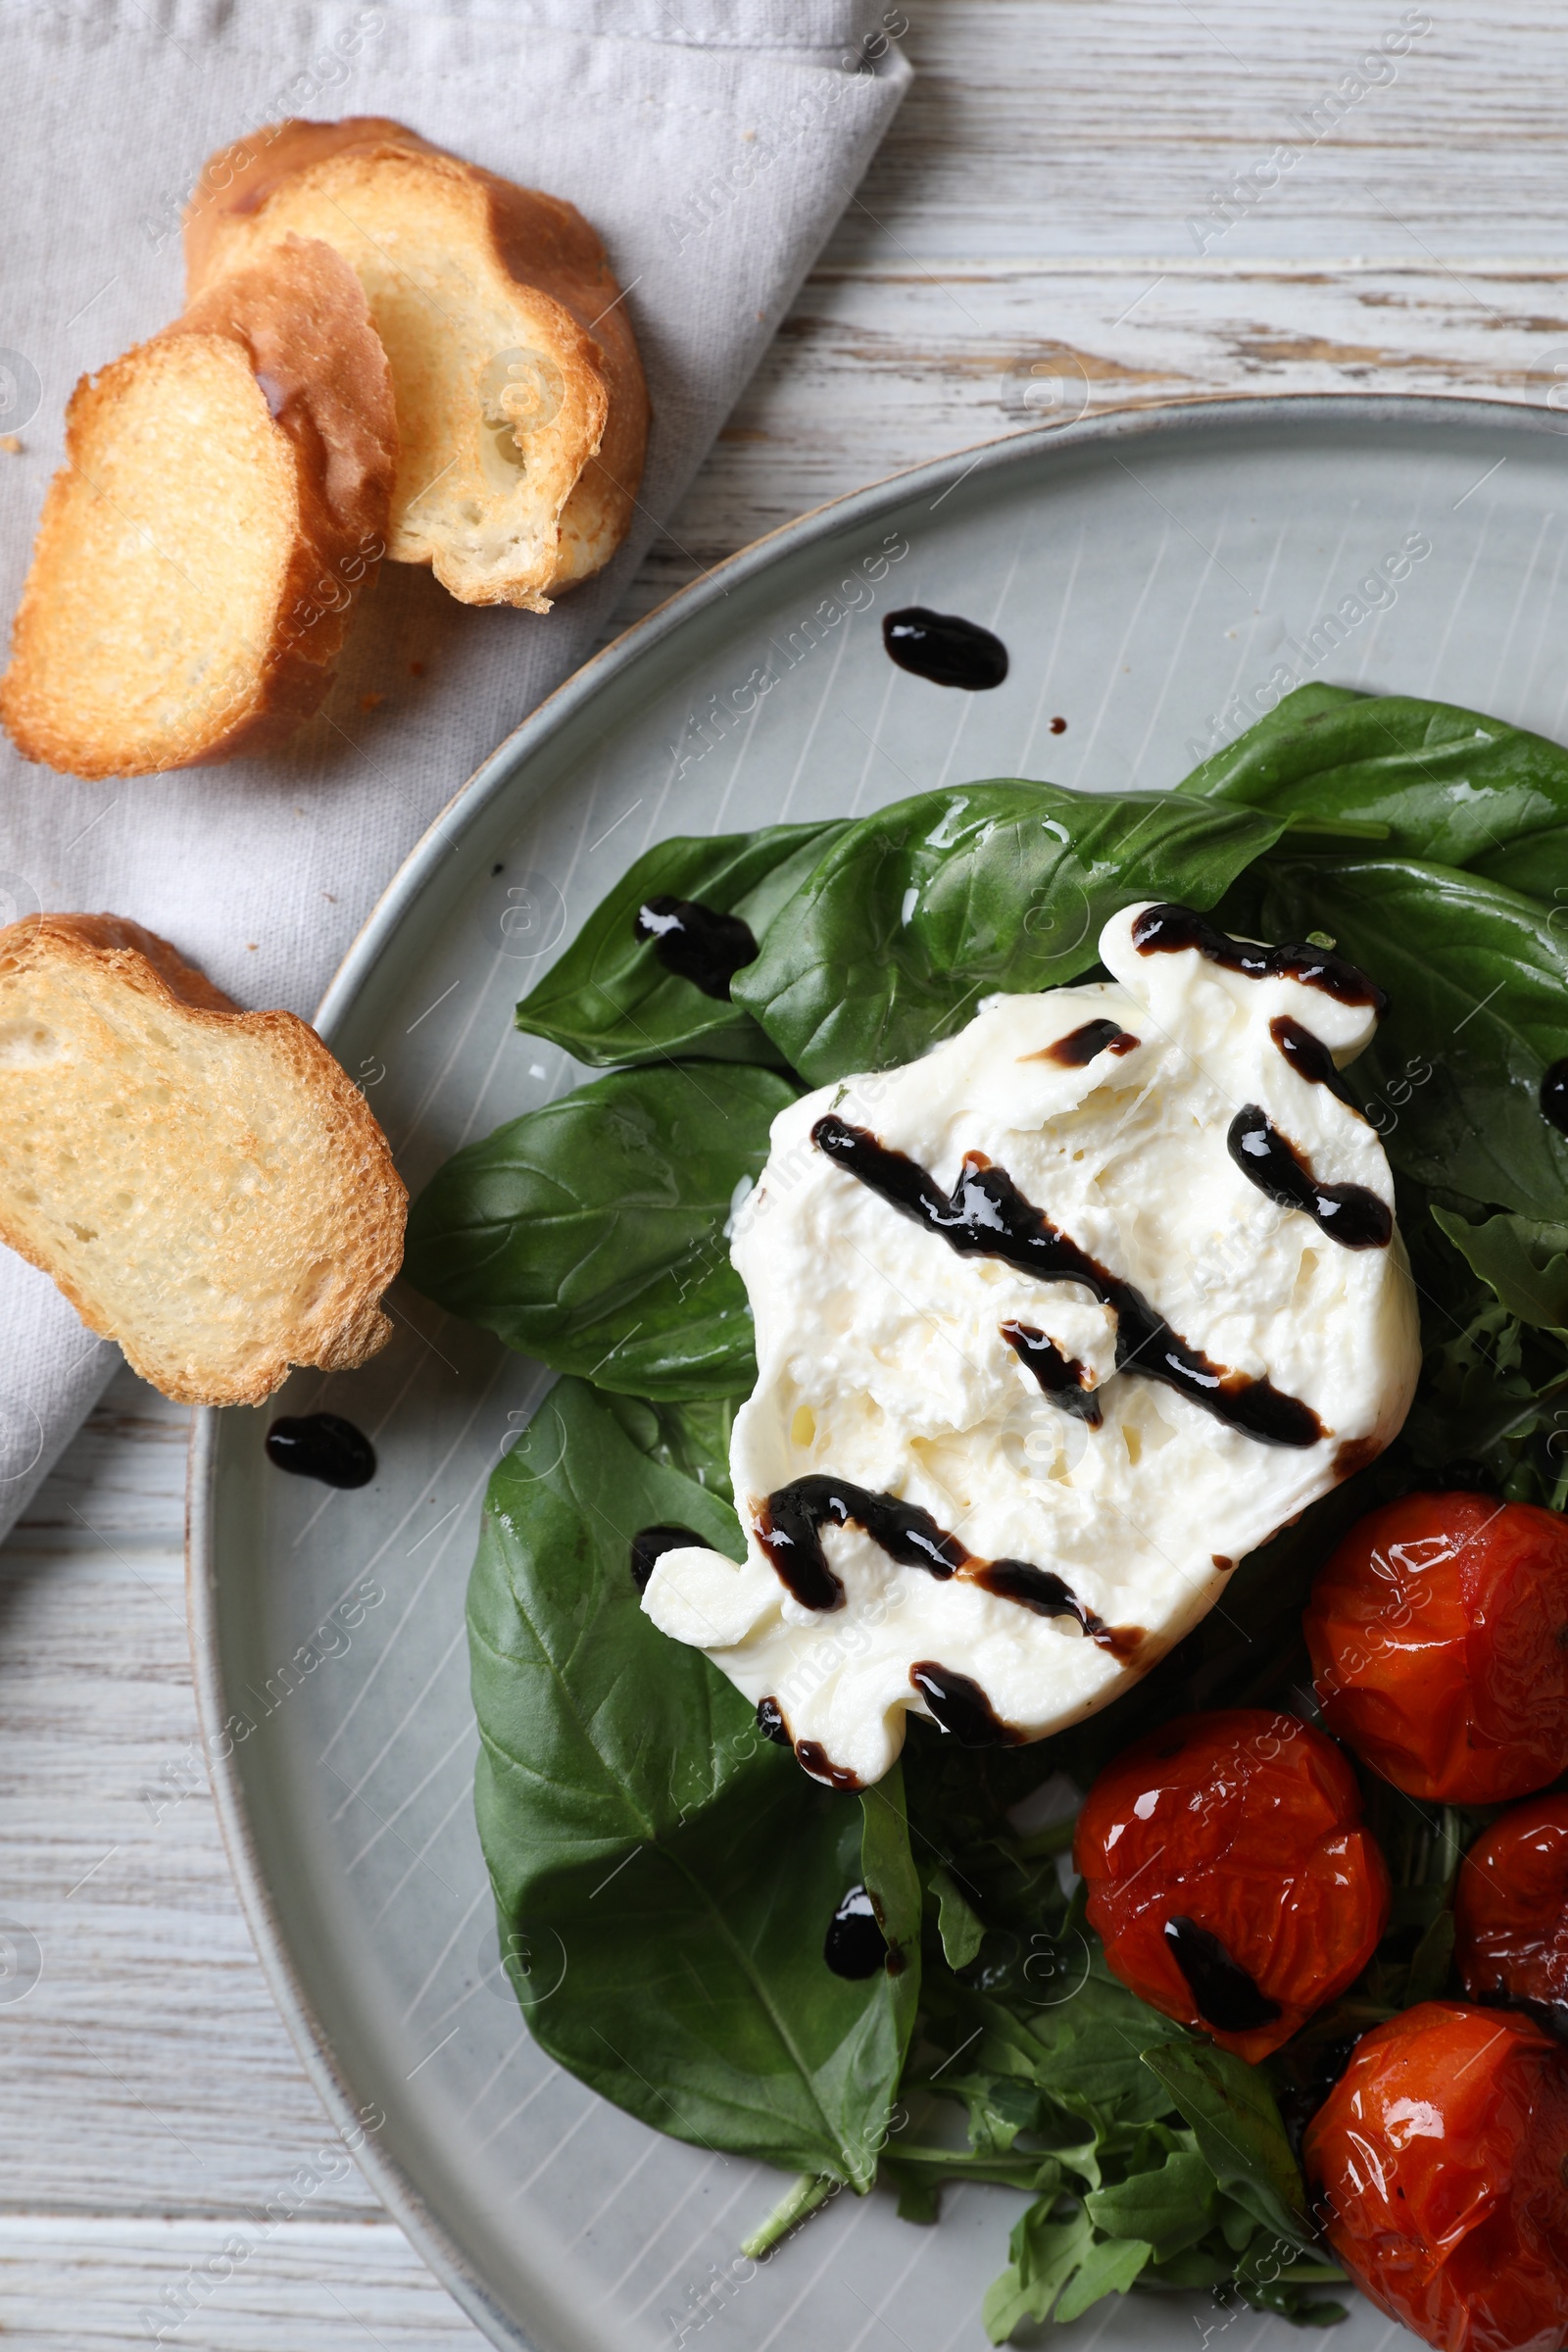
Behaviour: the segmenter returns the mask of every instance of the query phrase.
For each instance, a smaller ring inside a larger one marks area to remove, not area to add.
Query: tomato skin
[[[1536,2003],[1568,2009],[1568,1793],[1558,1793],[1516,1808],[1495,1821],[1471,1847],[1462,1864],[1455,1892],[1455,1963],[1471,1999]]]
[[[1074,1865],[1089,1885],[1087,1917],[1102,1940],[1111,1970],[1148,2003],[1251,2061],[1284,2043],[1312,2011],[1345,1989],[1362,1970],[1386,1926],[1391,1899],[1387,1870],[1377,1843],[1361,1824],[1360,1794],[1349,1765],[1328,1739],[1297,1718],[1258,1708],[1188,1715],[1136,1742],[1099,1775],[1085,1803],[1075,1837]],[[1214,1936],[1280,2015],[1237,2032],[1202,2016],[1165,1930],[1178,1917]]]
[[[1307,2129],[1302,2154],[1309,2185],[1332,2250],[1375,2303],[1443,2352],[1557,2352],[1568,2328],[1568,2051],[1532,2021],[1504,2011],[1431,2001],[1403,2013],[1362,2037],[1345,2074]]]
[[[1568,1768],[1568,1519],[1536,1506],[1454,1493],[1409,1495],[1369,1515],[1352,1528],[1318,1575],[1303,1623],[1325,1725],[1394,1785],[1419,1798],[1464,1804],[1501,1803],[1539,1789]]]

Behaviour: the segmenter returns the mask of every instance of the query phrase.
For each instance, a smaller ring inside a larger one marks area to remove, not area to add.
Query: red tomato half
[[[1568,1520],[1541,1508],[1459,1493],[1409,1495],[1358,1521],[1319,1574],[1303,1623],[1326,1726],[1396,1786],[1417,1797],[1458,1803],[1500,1803],[1540,1788],[1568,1768]]]
[[[1461,1866],[1455,1895],[1455,1960],[1466,1990],[1473,1998],[1568,2005],[1568,1794],[1557,1794],[1519,1807],[1497,1820],[1473,1845]]]
[[[1390,1904],[1388,1874],[1377,1844],[1362,1826],[1359,1792],[1349,1766],[1328,1739],[1294,1717],[1249,1708],[1190,1716],[1143,1739],[1108,1766],[1094,1783],[1077,1826],[1073,1862],[1090,1886],[1087,1913],[1115,1974],[1147,2002],[1252,2061],[1283,2044],[1312,2011],[1345,1989],[1363,1969],[1384,1929]]]
[[[1568,2051],[1529,2019],[1496,2010],[1434,2001],[1405,2012],[1362,2037],[1346,2073],[1308,2128],[1302,2154],[1331,2249],[1376,2304],[1444,2352],[1557,2352],[1568,2324]]]

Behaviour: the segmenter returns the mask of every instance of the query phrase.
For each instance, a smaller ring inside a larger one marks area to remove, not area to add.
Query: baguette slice
[[[376,1302],[400,1267],[407,1195],[370,1109],[312,1029],[287,1011],[241,1012],[167,943],[134,923],[108,915],[39,914],[0,929],[0,1239],[52,1277],[91,1329],[119,1342],[133,1369],[174,1400],[206,1404],[260,1403],[282,1383],[292,1363],[350,1369],[376,1352],[391,1331]]]
[[[0,715],[24,757],[88,778],[148,773],[272,748],[318,707],[330,681],[349,612],[384,554],[396,457],[395,412],[388,368],[356,275],[328,245],[290,239],[260,269],[235,273],[196,302],[169,328],[77,385],[68,410],[67,462],[48,491],[0,695]]]
[[[574,207],[466,163],[389,119],[357,118],[329,124],[286,120],[209,159],[185,219],[187,288],[195,294],[293,233],[333,243],[359,273],[393,371],[401,451],[389,554],[396,561],[429,565],[458,600],[548,611],[552,597],[600,570],[630,526],[646,445],[650,408],[634,336],[598,236]]]

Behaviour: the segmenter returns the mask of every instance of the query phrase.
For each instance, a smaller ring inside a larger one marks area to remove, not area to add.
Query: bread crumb
[[[247,943],[247,952],[257,952],[259,943],[251,942]]]
[[[360,709],[365,711],[370,711],[380,707],[387,699],[384,693],[372,692],[360,696]]]
[[[18,456],[24,454],[24,446],[19,436],[12,434],[0,435],[0,449],[9,455]]]

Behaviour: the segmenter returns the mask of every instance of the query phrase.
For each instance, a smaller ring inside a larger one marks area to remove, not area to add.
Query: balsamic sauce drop
[[[1008,674],[1008,655],[1004,644],[992,632],[960,616],[942,614],[918,606],[890,612],[883,618],[882,631],[885,650],[898,666],[940,686],[979,691],[1000,687]]]
[[[1289,1015],[1279,1015],[1271,1019],[1269,1026],[1271,1038],[1288,1063],[1306,1081],[1326,1086],[1332,1094],[1360,1116],[1365,1116],[1351,1095],[1327,1047],[1314,1033]]]
[[[983,1689],[969,1677],[931,1661],[917,1661],[909,1667],[909,1681],[925,1701],[935,1722],[966,1748],[983,1748],[1022,1744],[1022,1734],[997,1717]]]
[[[633,1536],[630,1550],[630,1567],[632,1579],[639,1593],[645,1592],[656,1565],[662,1554],[673,1549],[687,1547],[702,1547],[704,1540],[689,1528],[672,1524],[657,1524],[643,1528]]]
[[[1306,1158],[1272,1123],[1260,1105],[1246,1104],[1234,1117],[1227,1133],[1227,1147],[1234,1163],[1257,1189],[1279,1205],[1307,1213],[1330,1238],[1348,1250],[1385,1249],[1393,1238],[1393,1216],[1387,1204],[1370,1189],[1349,1183],[1320,1183]]]
[[[1117,1655],[1128,1656],[1144,1637],[1140,1627],[1110,1627],[1078,1599],[1059,1575],[1017,1560],[980,1561],[921,1508],[890,1494],[815,1473],[771,1494],[757,1514],[757,1536],[780,1579],[800,1605],[826,1613],[844,1604],[844,1587],[826,1560],[819,1533],[824,1526],[858,1525],[898,1565],[923,1567],[939,1581],[948,1581],[960,1571],[980,1586],[1044,1615],[1072,1615],[1090,1638]],[[804,1762],[808,1742],[797,1749]]]
[[[853,1769],[835,1764],[818,1741],[801,1740],[795,1746],[796,1759],[808,1774],[840,1791],[853,1793],[860,1790],[861,1783]]]
[[[1117,1316],[1116,1368],[1163,1382],[1222,1421],[1260,1442],[1299,1447],[1315,1445],[1325,1433],[1316,1413],[1305,1403],[1274,1388],[1271,1381],[1217,1366],[1176,1333],[1136,1287],[1110,1273],[1065,1235],[1019,1191],[1005,1171],[973,1152],[967,1155],[951,1199],[917,1161],[881,1144],[872,1134],[829,1113],[814,1123],[812,1142],[888,1203],[939,1236],[960,1254],[992,1255],[1038,1279],[1079,1282]]]
[[[376,1474],[376,1457],[371,1444],[354,1424],[336,1414],[319,1412],[304,1416],[283,1416],[271,1422],[264,1446],[270,1463],[289,1474],[310,1478],[339,1490],[356,1490],[368,1484]]]
[[[794,1744],[781,1709],[773,1697],[765,1696],[758,1702],[756,1717],[758,1730],[773,1743],[792,1749]]]
[[[1348,1004],[1371,1006],[1380,1021],[1391,1004],[1388,996],[1356,967],[1333,952],[1306,945],[1267,946],[1234,939],[1192,908],[1171,904],[1150,906],[1134,920],[1132,942],[1144,955],[1196,948],[1210,962],[1253,978],[1290,977]]]
[[[1542,1079],[1539,1098],[1541,1110],[1547,1121],[1561,1132],[1568,1134],[1568,1057],[1563,1057],[1548,1067]]]
[[[730,1000],[732,976],[758,956],[758,944],[748,925],[738,916],[667,895],[658,896],[641,905],[634,926],[637,939],[653,942],[656,956],[669,972],[694,984],[702,993],[721,1001]]]
[[[1084,1385],[1084,1367],[1078,1360],[1065,1356],[1049,1337],[1036,1328],[1011,1318],[999,1325],[1000,1333],[1037,1382],[1042,1391],[1055,1398],[1066,1409],[1097,1430],[1102,1423],[1102,1413],[1095,1393]]]
[[[1038,1053],[1022,1058],[1049,1060],[1070,1067],[1083,1067],[1105,1050],[1120,1057],[1137,1049],[1141,1041],[1129,1033],[1122,1031],[1115,1020],[1102,1018],[1089,1022]]]
[[[834,1975],[853,1981],[866,1980],[880,1972],[887,1964],[888,1944],[868,1891],[861,1884],[850,1887],[834,1912],[824,1940],[823,1959]]]
[[[1218,1937],[1189,1917],[1177,1916],[1166,1920],[1164,1935],[1201,2019],[1218,2032],[1238,2034],[1250,2032],[1274,2022],[1281,2014],[1279,2005],[1263,1993],[1248,1971],[1232,1957]]]

